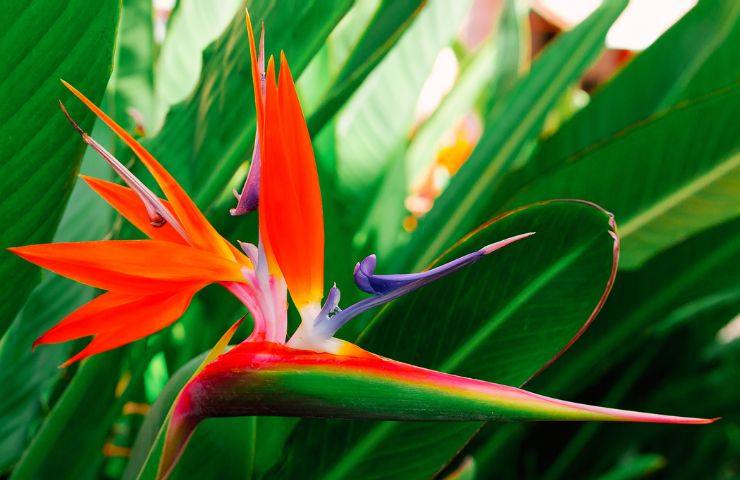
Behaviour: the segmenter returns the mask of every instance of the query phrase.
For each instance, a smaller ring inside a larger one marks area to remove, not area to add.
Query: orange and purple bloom
[[[531,231],[497,242],[419,274],[377,274],[374,254],[356,264],[354,282],[370,296],[342,310],[339,289],[334,285],[324,297],[324,233],[321,194],[311,141],[289,66],[281,53],[278,70],[272,57],[264,68],[264,37],[257,52],[250,20],[247,16],[257,127],[253,159],[245,185],[231,214],[238,215],[257,210],[259,221],[258,243],[241,243],[237,249],[215,230],[176,180],[134,138],[72,86],[64,84],[132,149],[160,186],[167,200],[160,199],[120,162],[70,120],[85,141],[111,165],[127,186],[84,176],[84,180],[125,218],[147,235],[150,240],[122,240],[34,245],[10,249],[26,260],[90,286],[107,290],[42,335],[34,344],[56,343],[91,336],[92,341],[64,365],[151,335],[179,319],[198,290],[217,282],[242,301],[254,320],[253,332],[244,342],[206,364],[184,388],[173,407],[160,473],[166,475],[178,458],[195,426],[203,419],[211,416],[269,415],[410,420],[588,420],[675,423],[707,423],[713,420],[658,415],[590,406],[549,398],[515,388],[433,371],[383,358],[334,336],[341,327],[356,316],[472,264],[499,249],[534,235]],[[301,325],[289,336],[287,323],[288,293],[301,315]],[[221,354],[230,336],[214,351]]]

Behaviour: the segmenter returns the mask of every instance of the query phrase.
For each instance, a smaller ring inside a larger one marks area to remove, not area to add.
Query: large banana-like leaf
[[[731,267],[731,260],[740,254],[740,221],[736,220],[708,230],[657,255],[638,270],[619,273],[614,288],[598,320],[579,342],[551,367],[531,382],[530,388],[543,393],[571,398],[589,389],[613,372],[618,379],[602,403],[609,405],[616,403],[648,368],[658,368],[655,357],[668,330],[679,323],[675,314],[681,314],[683,323],[694,321],[695,325],[689,336],[693,343],[679,342],[666,344],[670,368],[659,370],[658,379],[662,380],[677,367],[693,364],[704,355],[702,344],[696,338],[716,339],[717,322],[728,321],[740,308],[740,269]],[[489,425],[481,432],[485,440],[475,450],[479,466],[493,476],[501,475],[510,453],[505,447],[518,442],[524,432],[520,425]],[[732,416],[733,409],[718,405],[706,405],[708,396],[715,398],[722,389],[717,383],[724,378],[709,374],[694,366],[698,373],[674,372],[677,379],[698,377],[710,385],[703,391],[698,388],[692,389],[692,397],[705,398],[692,414],[699,415],[706,409]],[[569,463],[578,463],[595,429],[587,425],[560,456],[547,479],[557,478]],[[641,408],[664,408],[680,404],[689,394],[678,392],[671,403],[644,404],[647,392],[660,389],[653,381],[648,381],[649,388],[640,388],[636,399]],[[696,306],[728,290],[735,290],[733,295],[719,295],[724,314],[715,308],[710,309],[708,315],[697,316]],[[702,335],[697,335],[696,331],[701,326],[711,327]],[[696,445],[681,435],[679,442],[685,445]],[[624,436],[631,438],[639,436],[640,432],[629,431]],[[680,345],[681,355],[676,357],[672,345]],[[537,435],[528,428],[528,435]],[[617,450],[624,447],[617,442]]]
[[[500,189],[492,195],[491,204],[504,210],[519,202],[528,202],[535,198],[572,195],[596,201],[615,213],[620,224],[623,243],[622,267],[634,268],[661,250],[701,230],[738,214],[738,139],[737,92],[740,70],[729,60],[740,37],[740,4],[732,1],[701,3],[648,50],[640,55],[598,93],[590,104],[562,126],[558,132],[542,144],[533,158],[522,170],[505,179]],[[569,187],[562,184],[563,175],[568,175]],[[538,184],[548,184],[545,193]],[[610,183],[606,189],[596,186]]]
[[[383,311],[367,326],[359,341],[364,348],[387,357],[437,370],[509,385],[522,385],[570,343],[596,314],[616,271],[616,244],[611,217],[601,209],[580,202],[557,201],[535,206],[505,215],[465,238],[441,259],[450,258],[495,240],[525,231],[538,232],[527,242],[511,245],[496,258],[427,287],[412,297],[398,300]],[[271,475],[277,478],[292,478],[300,473],[304,478],[428,478],[443,467],[480,427],[479,423],[440,424],[301,420],[285,448],[282,460]],[[385,466],[382,474],[374,467],[379,461]],[[398,455],[398,446],[403,446],[404,454]],[[380,257],[379,268],[384,264]]]
[[[45,450],[54,441],[51,433],[68,419],[63,408],[53,410],[49,420],[50,427],[43,426],[47,440],[35,440],[33,434],[42,422],[46,399],[54,381],[62,372],[58,367],[67,356],[69,344],[31,351],[32,342],[61,319],[94,296],[94,289],[45,272],[44,278],[10,328],[0,347],[2,414],[0,426],[13,432],[3,436],[2,450],[3,462],[17,459],[20,453],[33,440],[35,453],[43,458]],[[123,5],[118,33],[115,69],[107,87],[105,103],[133,131],[135,122],[130,112],[133,108],[147,118],[152,106],[152,70],[153,52],[151,2],[139,0],[127,0]],[[78,181],[55,237],[56,241],[80,241],[101,238],[112,230],[114,215],[109,206],[83,182]],[[85,436],[84,442],[91,453],[101,448],[103,439],[116,415],[115,408],[108,411],[102,409],[88,412],[90,419],[89,430],[64,429],[69,444],[78,444],[77,438]],[[78,383],[73,389],[81,389],[89,382],[96,385],[100,394],[116,387],[117,368],[109,364],[107,369],[86,369],[81,377],[75,377],[70,385]],[[83,159],[82,172],[102,179],[111,175],[110,168],[89,148]],[[117,151],[113,135],[96,124],[92,134],[113,153]],[[22,469],[39,472],[51,467],[56,458],[50,454],[46,464],[29,467],[29,460],[24,460]],[[86,462],[76,458],[64,464],[72,472]],[[70,130],[68,125],[61,125],[62,129]]]
[[[158,57],[154,79],[155,87],[156,107],[149,124],[159,125],[170,106],[183,101],[197,84],[203,65],[203,50],[221,34],[242,3],[240,0],[222,0],[215,2],[204,0],[182,0],[177,3],[176,7],[168,21],[166,35]]]
[[[620,222],[620,232],[627,255],[623,260],[623,266],[634,267],[667,245],[688,238],[692,233],[740,215],[740,86],[739,82],[694,100],[685,102],[606,139],[594,148],[568,158],[564,164],[549,172],[543,172],[535,179],[518,190],[506,204],[508,208],[538,200],[559,196],[589,199],[609,208]]]
[[[4,288],[0,294],[0,332],[4,332],[39,279],[38,269],[7,252],[6,247],[49,241],[53,236],[74,183],[74,176],[85,147],[69,128],[63,115],[58,110],[57,99],[66,99],[68,95],[58,80],[63,78],[83,88],[96,102],[100,99],[111,71],[115,33],[119,10],[119,1],[105,0],[92,9],[84,0],[66,1],[41,0],[32,2],[4,2],[0,29],[0,58],[0,84],[3,90],[3,100],[0,104],[0,148],[3,158],[0,168],[0,217],[2,224],[0,235],[0,277],[5,284],[12,284],[14,288]],[[69,107],[84,128],[92,127],[92,115],[77,105]]]
[[[568,155],[588,148],[658,111],[663,110],[679,102],[705,94],[719,87],[728,85],[737,80],[737,68],[731,68],[728,62],[740,34],[740,4],[733,0],[703,0],[644,52],[640,53],[611,81],[605,84],[593,97],[588,106],[559,128],[556,134],[544,141],[533,159],[533,163],[549,162],[554,165],[563,161]]]
[[[57,345],[33,352],[30,347],[37,338],[67,314],[93,297],[94,289],[62,278],[56,275],[47,273],[9,328],[0,344],[0,472],[18,459],[30,440],[32,431],[43,411],[43,401],[53,381],[62,372],[57,368],[68,356],[70,344]],[[82,182],[78,182],[75,186],[55,237],[56,241],[75,241],[102,237],[110,228],[110,208]],[[108,168],[90,149],[83,159],[82,169],[85,173],[105,178]]]
[[[603,48],[608,29],[626,5],[624,0],[607,1],[578,27],[560,37],[537,59],[528,75],[522,78],[488,116],[483,136],[467,161],[454,177],[433,208],[421,221],[398,263],[406,267],[421,268],[432,260],[453,242],[480,221],[480,216],[492,211],[487,206],[487,200],[497,189],[502,177],[523,154],[540,132],[547,114],[569,86],[578,79]]]
[[[327,94],[319,108],[312,114],[308,122],[310,131],[316,134],[322,129],[325,124],[344,104],[349,97],[384,58],[391,48],[412,22],[419,11],[427,5],[420,0],[383,0],[376,10],[371,20],[344,62],[332,83],[326,90]]]

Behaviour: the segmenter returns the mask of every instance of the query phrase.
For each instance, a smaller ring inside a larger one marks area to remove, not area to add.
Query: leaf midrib
[[[693,195],[716,182],[732,172],[740,165],[740,152],[736,152],[728,156],[726,160],[717,164],[713,168],[679,188],[664,196],[650,207],[635,215],[620,227],[620,233],[623,239],[625,239],[642,227],[659,217],[693,196]]]

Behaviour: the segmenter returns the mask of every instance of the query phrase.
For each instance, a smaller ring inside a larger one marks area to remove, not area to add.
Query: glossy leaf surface
[[[503,174],[508,171],[540,132],[547,114],[568,87],[577,80],[603,48],[605,35],[611,25],[627,3],[617,0],[607,2],[575,29],[561,36],[539,56],[528,75],[519,80],[508,95],[488,114],[487,127],[471,156],[436,202],[434,207],[420,223],[408,245],[401,260],[406,267],[421,268],[431,261],[490,212],[485,201],[497,188]]]
[[[521,385],[563,350],[597,312],[616,269],[616,246],[609,214],[593,206],[576,202],[554,201],[508,214],[466,237],[440,260],[450,259],[500,239],[530,230],[538,233],[458,273],[426,287],[415,294],[391,304],[371,321],[359,339],[359,344],[373,353],[434,369],[509,385]],[[290,478],[299,471],[307,478],[374,478],[377,474],[384,478],[427,478],[442,468],[476,431],[480,423],[463,423],[451,425],[301,420],[290,438],[280,464],[272,474],[279,478]],[[398,456],[396,450],[400,443],[407,449],[403,456]],[[373,466],[382,461],[386,467],[381,474]],[[377,271],[382,272],[384,262],[380,259]],[[423,448],[434,442],[435,449]]]
[[[4,332],[39,278],[38,269],[7,252],[6,247],[49,241],[52,237],[74,183],[74,176],[85,147],[58,109],[57,99],[65,100],[70,98],[59,81],[61,77],[85,89],[93,99],[100,100],[111,72],[115,35],[120,3],[114,0],[101,1],[96,8],[89,8],[88,2],[79,0],[64,2],[42,0],[35,2],[10,2],[4,6],[0,29],[4,33],[0,37],[0,72],[3,100],[0,104],[0,149],[3,159],[0,169],[0,217],[3,223],[0,232],[0,279],[7,283],[12,281],[14,288],[0,291],[0,332]],[[76,104],[69,109],[84,128],[91,128],[93,116]]]

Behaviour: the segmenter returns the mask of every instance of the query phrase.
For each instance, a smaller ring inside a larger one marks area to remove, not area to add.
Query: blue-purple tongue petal
[[[371,254],[356,264],[354,272],[354,279],[359,289],[367,293],[374,294],[379,293],[373,286],[370,278],[374,275],[374,271],[376,266],[376,254]]]
[[[316,322],[316,333],[330,337],[347,322],[358,315],[370,309],[388,302],[469,265],[477,261],[486,255],[517,241],[534,235],[534,231],[508,238],[486,246],[476,251],[424,272],[408,274],[377,275],[374,273],[376,265],[376,255],[370,255],[356,265],[354,273],[355,282],[361,290],[374,295],[332,315],[320,315]]]

